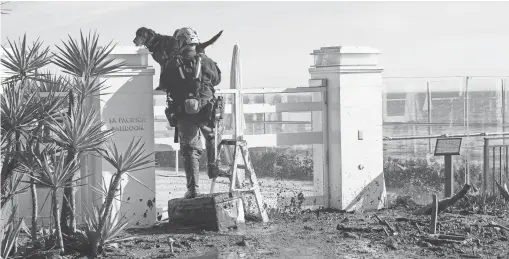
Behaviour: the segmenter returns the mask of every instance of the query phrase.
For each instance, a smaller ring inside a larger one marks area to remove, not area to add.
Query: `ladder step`
[[[224,139],[219,144],[217,157],[220,158],[222,151],[230,153],[230,148],[223,149],[223,145],[234,146],[233,162],[228,160],[228,163],[234,163],[224,166],[219,164],[219,169],[218,176],[228,177],[230,180],[230,193],[243,193],[250,192],[254,193],[257,207],[263,222],[268,222],[268,216],[263,204],[263,199],[258,181],[249,157],[249,152],[246,140]],[[238,170],[231,170],[235,167],[249,172],[249,179],[252,186],[247,188],[242,188],[244,179],[239,174]],[[211,185],[211,193],[213,193],[216,178],[214,178]],[[241,164],[242,159],[246,164]],[[226,154],[227,157],[232,155]],[[219,162],[219,159],[216,161]]]
[[[248,143],[244,140],[227,139],[223,139],[220,143],[220,145],[231,145],[235,146],[237,145],[242,146],[246,146],[247,144]]]
[[[218,176],[224,177],[228,177],[231,176],[230,172],[231,166],[229,165],[220,165],[218,166],[219,170]],[[238,169],[247,170],[247,167],[244,165],[237,165],[237,167]]]

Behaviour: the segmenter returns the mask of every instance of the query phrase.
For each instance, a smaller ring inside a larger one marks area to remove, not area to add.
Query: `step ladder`
[[[219,145],[216,157],[217,163],[220,168],[218,176],[230,178],[230,187],[229,189],[230,193],[253,193],[255,197],[256,203],[263,222],[268,222],[268,216],[266,211],[263,206],[263,200],[257,178],[249,156],[249,153],[246,140],[223,139]],[[243,183],[244,177],[241,177],[237,170],[238,169],[244,169],[248,175],[251,183],[251,187],[244,188]],[[227,159],[228,168],[226,169],[219,165],[220,158],[223,150]],[[212,179],[210,194],[214,193],[214,188],[217,177]],[[231,162],[231,157],[230,146],[234,146],[233,165]],[[240,164],[243,159],[244,165]]]

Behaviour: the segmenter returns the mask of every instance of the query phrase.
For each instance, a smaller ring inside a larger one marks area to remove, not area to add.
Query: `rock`
[[[190,236],[188,240],[196,242],[196,241],[200,241],[201,240],[200,237],[195,236],[191,236],[191,238]]]
[[[423,240],[419,240],[417,243],[418,246],[423,247],[430,247],[433,246],[429,243]]]
[[[399,246],[398,245],[395,239],[393,238],[389,238],[386,240],[386,244],[388,248],[395,250],[397,250]]]
[[[350,222],[349,221],[349,220],[346,216],[340,223]]]
[[[349,238],[356,239],[360,239],[360,238],[357,234],[348,232],[345,232],[344,235],[344,237]]]
[[[395,205],[400,205],[410,207],[415,207],[419,205],[410,195],[406,195],[408,196],[397,196],[397,197],[395,201]]]
[[[241,246],[250,246],[250,244],[246,239],[242,239],[242,240],[236,243],[236,245]]]
[[[173,225],[191,227],[202,230],[219,231],[227,231],[232,228],[239,229],[244,229],[246,220],[244,212],[243,202],[238,194],[234,194],[230,198],[230,193],[218,193],[203,195],[190,199],[179,198],[168,201],[168,222]]]

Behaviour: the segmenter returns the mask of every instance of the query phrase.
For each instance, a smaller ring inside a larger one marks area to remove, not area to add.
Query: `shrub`
[[[313,178],[313,159],[305,154],[306,151],[295,150],[290,148],[250,148],[250,157],[255,171],[258,177],[273,177],[279,179],[312,180]],[[155,155],[156,162],[159,167],[175,167],[175,155],[174,151],[165,151],[161,152],[156,152]],[[205,151],[200,159],[200,170],[207,170],[207,156]],[[179,155],[179,168],[183,169],[182,155]],[[224,156],[221,161],[225,161]]]
[[[445,182],[445,169],[444,164],[434,163],[428,163],[426,159],[412,159],[402,160],[389,158],[384,164],[384,173],[386,185],[387,188],[402,188],[410,186],[418,186],[429,187],[435,189],[443,189]],[[466,163],[462,162],[458,162],[453,166],[455,186],[461,188],[465,183],[465,177]],[[469,176],[471,184],[477,187],[481,184],[482,166],[477,164],[469,164]]]

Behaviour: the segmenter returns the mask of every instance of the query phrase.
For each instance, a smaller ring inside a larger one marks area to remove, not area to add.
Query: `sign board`
[[[441,139],[437,139],[435,148],[435,152],[434,155],[436,156],[451,155],[460,155],[460,150],[461,146],[462,138],[443,138]]]

